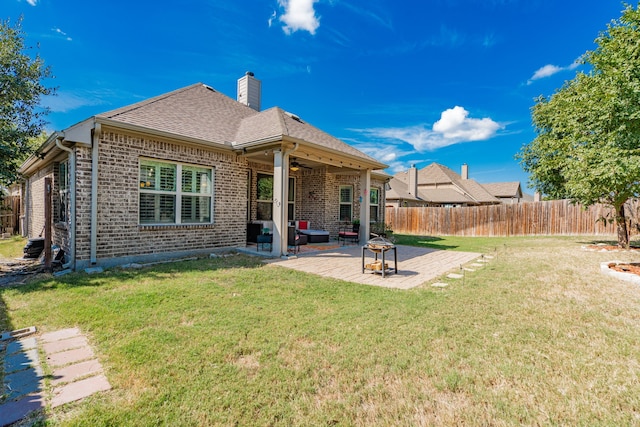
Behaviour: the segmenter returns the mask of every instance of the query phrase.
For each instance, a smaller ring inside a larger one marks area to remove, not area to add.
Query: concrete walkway
[[[102,367],[96,358],[85,336],[75,327],[41,335],[40,337],[30,336],[19,338],[13,337],[10,333],[4,334],[0,343],[0,351],[4,346],[4,375],[3,394],[7,397],[0,406],[0,426],[5,426],[21,420],[34,411],[44,409],[47,404],[54,408],[89,396],[99,391],[109,390],[111,387],[103,373]],[[50,381],[45,381],[43,365],[52,373],[46,377]],[[46,360],[40,360],[39,354],[46,354]]]
[[[451,272],[460,271],[461,266],[479,258],[482,255],[475,253],[439,250],[407,246],[397,246],[398,268],[398,273],[386,274],[384,278],[378,273],[362,272],[362,251],[360,246],[353,245],[326,250],[299,254],[296,258],[285,260],[278,259],[266,261],[271,264],[332,278],[358,283],[397,289],[411,289]],[[393,266],[393,251],[387,251],[385,261],[389,267]],[[366,250],[367,264],[373,260],[373,254]]]

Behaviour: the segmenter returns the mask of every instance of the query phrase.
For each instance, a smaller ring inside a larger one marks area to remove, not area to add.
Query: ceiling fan
[[[293,158],[290,164],[290,170],[294,171],[294,172],[299,170],[300,168],[311,169],[313,168],[304,165],[298,162],[294,159]]]

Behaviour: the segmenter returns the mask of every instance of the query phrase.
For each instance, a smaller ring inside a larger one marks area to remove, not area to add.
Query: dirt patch
[[[44,267],[41,261],[37,259],[30,260],[0,258],[0,287],[5,286],[25,283],[27,279],[35,276],[36,274],[44,272]]]

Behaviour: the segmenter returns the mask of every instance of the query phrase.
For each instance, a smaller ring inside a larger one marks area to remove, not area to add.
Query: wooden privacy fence
[[[12,196],[5,196],[3,200],[0,201],[0,233],[5,233],[14,234],[19,232],[20,208],[20,197]]]
[[[612,218],[612,209],[603,205],[595,205],[585,210],[581,205],[576,205],[567,200],[557,200],[541,202],[448,208],[442,207],[386,207],[386,221],[395,233],[419,235],[494,236],[547,235],[614,235],[616,231],[614,224],[597,220],[603,217]],[[635,220],[639,205],[635,201],[627,210]]]

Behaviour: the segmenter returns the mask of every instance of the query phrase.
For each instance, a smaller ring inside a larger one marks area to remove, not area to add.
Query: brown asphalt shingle
[[[276,139],[286,136],[328,149],[371,161],[380,163],[375,159],[363,153],[340,140],[306,123],[294,116],[277,107],[258,112],[201,83],[193,85],[127,106],[97,115],[121,123],[196,139],[207,142],[240,148],[244,145],[269,139]]]

